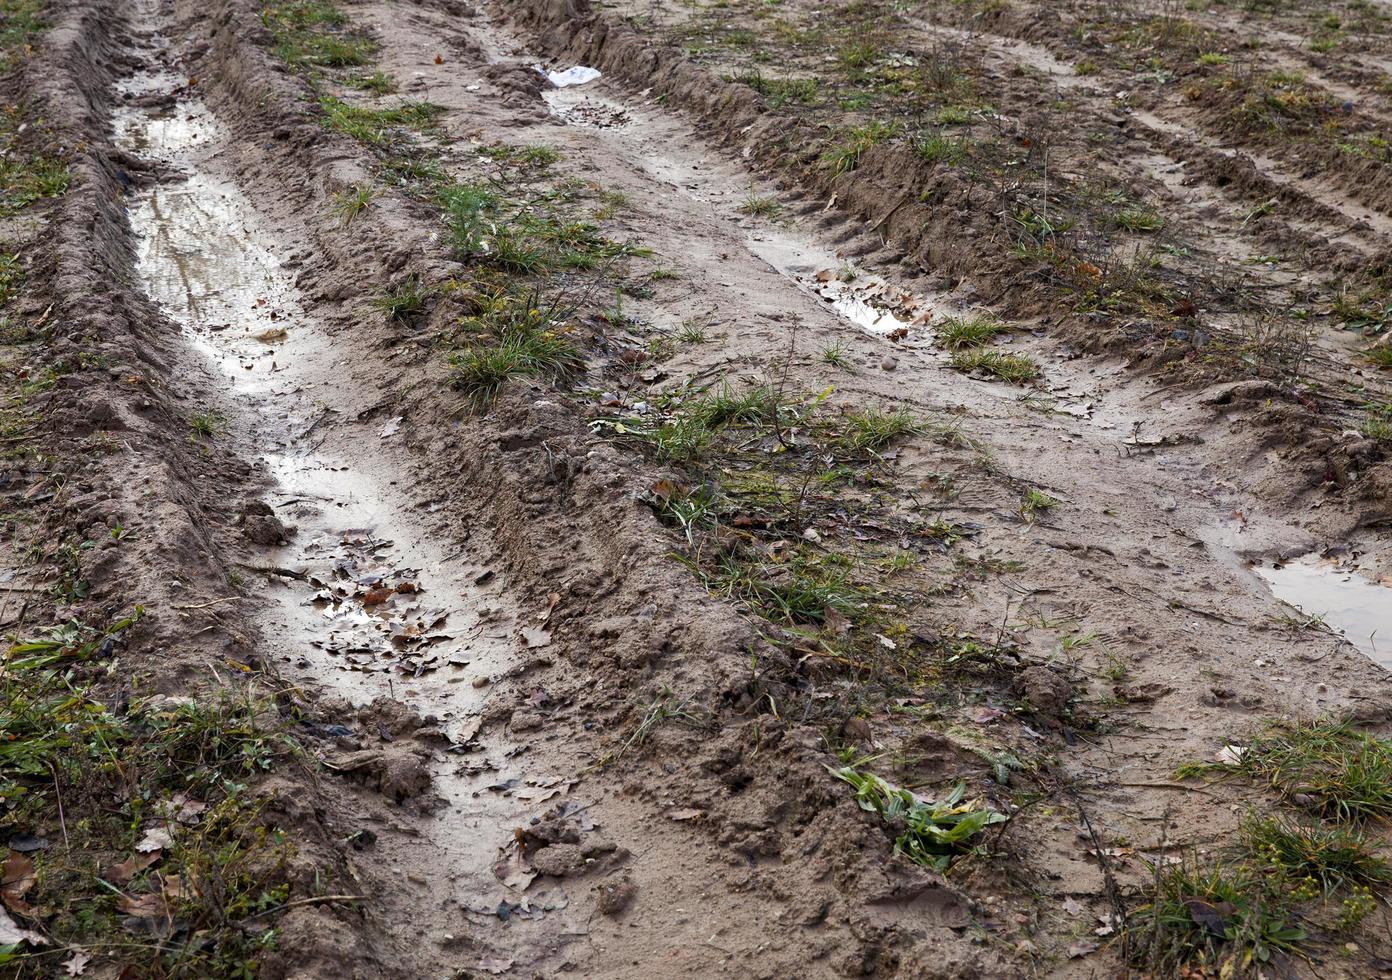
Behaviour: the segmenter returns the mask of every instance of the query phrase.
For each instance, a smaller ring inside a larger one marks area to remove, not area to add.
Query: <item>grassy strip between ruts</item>
[[[1257,735],[1245,746],[1226,746],[1219,762],[1188,765],[1179,770],[1180,777],[1245,778],[1268,786],[1286,807],[1270,815],[1248,814],[1232,844],[1152,866],[1153,884],[1145,901],[1133,909],[1122,936],[1131,963],[1157,975],[1215,968],[1223,975],[1251,975],[1264,968],[1279,969],[1282,957],[1309,958],[1354,933],[1366,917],[1389,902],[1392,871],[1381,843],[1366,828],[1392,815],[1392,743],[1334,721],[1273,726]],[[1346,955],[1358,948],[1349,944],[1337,947]]]
[[[284,872],[293,845],[263,813],[248,783],[298,752],[268,698],[255,695],[250,687],[225,690],[204,699],[120,695],[114,700],[95,694],[122,635],[141,615],[137,613],[100,630],[72,621],[11,647],[0,666],[0,830],[9,845],[0,897],[5,909],[0,926],[0,960],[21,976],[52,976],[60,961],[77,973],[86,962],[115,962],[149,976],[255,977],[259,956],[276,944],[272,914],[287,904],[291,889]]]

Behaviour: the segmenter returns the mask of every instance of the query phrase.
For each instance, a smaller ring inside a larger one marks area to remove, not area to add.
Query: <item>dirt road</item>
[[[1392,808],[1388,467],[1392,430],[1385,271],[1392,217],[1385,181],[1387,13],[1369,5],[1171,5],[644,3],[245,0],[1,0],[5,104],[0,237],[7,540],[0,794],[9,849],[0,894],[0,965],[20,977],[1373,976],[1389,970],[1386,826]]]

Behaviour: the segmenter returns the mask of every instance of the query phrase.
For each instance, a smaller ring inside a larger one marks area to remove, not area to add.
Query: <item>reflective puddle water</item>
[[[1335,561],[1314,555],[1306,555],[1280,565],[1255,566],[1254,570],[1265,581],[1276,596],[1311,617],[1315,617],[1342,634],[1377,663],[1392,668],[1392,584],[1378,583]]]
[[[134,98],[116,115],[115,134],[125,148],[169,167],[172,174],[156,186],[131,193],[127,212],[135,234],[138,278],[148,293],[225,379],[225,438],[240,438],[253,447],[273,486],[268,499],[275,518],[296,529],[285,544],[262,551],[255,600],[266,647],[288,677],[311,681],[362,705],[386,694],[439,721],[453,744],[436,750],[429,766],[447,807],[419,823],[411,846],[383,835],[376,858],[422,879],[417,910],[430,916],[410,925],[424,941],[448,946],[464,912],[486,917],[540,918],[568,906],[562,887],[524,893],[534,877],[519,858],[513,832],[571,786],[571,780],[531,773],[516,757],[522,749],[479,727],[492,682],[516,666],[518,623],[506,597],[482,585],[482,570],[443,550],[446,543],[411,512],[409,477],[394,449],[400,418],[354,434],[330,436],[324,420],[353,413],[332,341],[307,313],[267,222],[237,185],[217,175],[213,164],[227,137],[188,85],[173,73],[145,72],[127,81],[122,90]]]

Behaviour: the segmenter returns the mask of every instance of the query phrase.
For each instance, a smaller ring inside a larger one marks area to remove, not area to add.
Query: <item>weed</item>
[[[45,6],[44,0],[0,0],[0,73],[8,73],[17,63],[17,56],[27,48],[31,41],[44,27],[44,21],[41,16]]]
[[[821,360],[827,364],[845,370],[854,370],[850,357],[851,348],[842,342],[838,341],[823,348],[820,355]]]
[[[1100,71],[1100,67],[1097,62],[1090,59],[1083,59],[1074,64],[1074,70],[1077,75],[1084,77],[1095,75]]]
[[[900,830],[894,844],[894,853],[903,855],[915,863],[941,871],[947,870],[954,858],[973,849],[970,840],[986,827],[1008,820],[1005,814],[972,803],[964,804],[965,784],[960,782],[940,801],[925,800],[909,790],[894,786],[876,775],[847,766],[841,768],[827,768],[832,775],[850,784],[855,789],[857,802],[861,809],[879,815],[884,822]]]
[[[691,318],[683,321],[677,333],[677,340],[686,345],[694,345],[704,343],[707,338],[704,325],[699,319]]]
[[[367,145],[380,147],[387,145],[392,128],[421,128],[429,125],[436,115],[442,111],[442,107],[425,101],[405,101],[394,107],[379,109],[353,105],[331,95],[320,97],[319,104],[324,113],[324,124]]]
[[[332,3],[325,0],[264,0],[261,11],[262,22],[273,35],[277,55],[292,66],[313,68],[361,66],[369,62],[376,49],[370,40],[348,29],[347,19]]]
[[[979,371],[1012,383],[1025,383],[1037,379],[1041,372],[1039,366],[1026,355],[1012,354],[993,349],[976,348],[954,352],[951,361],[953,367],[964,372]]]
[[[18,255],[7,255],[0,252],[0,306],[4,306],[17,296],[25,277],[25,272]]]
[[[387,288],[371,301],[371,305],[390,320],[406,322],[423,311],[427,302],[432,294],[432,290],[426,286],[415,276],[411,275],[395,285]]]
[[[602,760],[603,764],[614,763],[635,746],[642,746],[659,724],[669,720],[679,720],[699,728],[707,728],[710,723],[710,719],[688,709],[693,699],[689,697],[677,701],[675,693],[664,685],[657,696],[644,712],[643,716],[633,731],[617,751]]]
[[[747,603],[766,619],[790,624],[803,623],[822,623],[830,610],[848,617],[861,617],[861,591],[848,580],[845,570],[832,568],[795,556],[786,561],[763,564],[743,561],[732,555],[724,555],[712,571],[697,570],[708,590],[725,598]]]
[[[594,224],[571,220],[557,208],[557,201],[547,194],[519,206],[505,200],[498,188],[477,182],[454,185],[439,195],[446,214],[446,239],[462,258],[473,258],[519,274],[540,273],[556,267],[582,269],[593,268],[600,260],[647,254],[644,250],[603,238]]]
[[[694,545],[698,532],[709,530],[717,524],[716,507],[717,502],[715,490],[705,485],[689,489],[674,486],[659,499],[659,513],[672,519],[681,529],[688,545]]]
[[[876,120],[863,126],[850,128],[845,135],[843,141],[826,152],[823,159],[835,174],[847,173],[858,168],[863,154],[873,147],[898,135],[902,127],[899,123]]]
[[[816,78],[799,79],[795,78],[772,79],[764,77],[761,73],[753,72],[738,76],[733,80],[749,86],[764,96],[771,109],[779,109],[789,104],[809,105],[820,100],[820,87]]]
[[[983,111],[976,107],[967,105],[948,105],[939,109],[934,118],[937,125],[942,126],[958,126],[970,124]]]
[[[690,405],[685,414],[712,430],[728,424],[755,424],[776,427],[780,424],[783,407],[775,391],[767,386],[760,385],[740,391],[732,390],[728,384],[722,384],[721,388],[704,396]]]
[[[189,417],[189,426],[195,436],[207,438],[212,438],[226,428],[226,419],[221,413],[214,410],[200,410]]]
[[[70,179],[68,168],[61,160],[42,154],[26,155],[4,146],[0,151],[0,218],[11,216],[42,199],[57,197],[66,192]]]
[[[136,615],[100,631],[72,621],[8,650],[0,676],[0,723],[6,735],[0,749],[0,830],[7,838],[41,826],[62,827],[64,847],[30,857],[30,898],[55,946],[74,950],[119,948],[126,969],[143,976],[242,976],[255,965],[263,938],[249,920],[284,907],[291,893],[283,872],[289,851],[283,839],[246,790],[245,783],[297,749],[272,720],[275,709],[246,693],[201,701],[134,698],[113,710],[76,684],[71,664],[109,655],[117,636],[140,616]],[[147,928],[166,915],[182,926],[153,943],[133,942],[121,926],[150,916]],[[136,866],[138,841],[153,827],[162,828],[171,841]],[[108,884],[108,867],[126,854],[135,868],[119,891]],[[0,948],[0,960],[13,966],[24,958],[13,946]],[[191,812],[194,819],[170,818]]]
[[[1392,369],[1392,343],[1381,343],[1365,351],[1366,358],[1376,367],[1386,370]]]
[[[747,195],[738,207],[739,212],[748,215],[774,219],[782,213],[782,206],[772,196],[763,196]]]
[[[372,74],[358,76],[349,81],[353,87],[379,96],[388,94],[396,90],[396,82],[380,70],[376,70]]]
[[[940,133],[921,134],[914,138],[912,144],[914,149],[920,157],[930,164],[943,164],[952,165],[961,161],[967,155],[967,144],[964,140],[949,138]]]
[[[941,346],[950,351],[954,351],[980,347],[997,335],[1009,332],[1009,327],[988,313],[979,313],[966,316],[944,318],[936,328],[937,339]]]
[[[1037,488],[1028,488],[1022,498],[1019,511],[1026,521],[1033,521],[1039,514],[1047,512],[1059,506],[1063,502],[1058,499]]]
[[[1374,852],[1366,837],[1356,829],[1306,824],[1278,817],[1260,818],[1250,814],[1241,829],[1244,847],[1270,872],[1297,884],[1305,882],[1313,883],[1321,895],[1329,895],[1338,890],[1359,885],[1385,885],[1392,882],[1392,866]]]
[[[373,198],[374,192],[370,185],[359,185],[335,194],[331,206],[331,212],[338,218],[340,227],[348,227],[356,217],[367,209]]]
[[[907,409],[898,409],[890,411],[872,407],[862,411],[848,412],[845,417],[847,425],[843,440],[847,446],[861,451],[878,452],[896,438],[921,431],[921,426]]]
[[[1159,231],[1164,225],[1164,218],[1153,208],[1141,205],[1131,205],[1120,209],[1110,216],[1111,223],[1119,229],[1135,233]]]
[[[1365,412],[1364,419],[1360,426],[1360,431],[1365,437],[1382,441],[1392,441],[1392,404],[1385,404],[1371,403],[1364,406]]]
[[[1274,727],[1253,739],[1247,747],[1234,751],[1234,765],[1192,764],[1181,767],[1178,775],[1186,777],[1221,771],[1237,773],[1265,781],[1285,799],[1325,817],[1356,822],[1392,817],[1392,742],[1354,730],[1348,723],[1317,722]]]
[[[502,292],[482,298],[479,313],[461,323],[461,329],[473,336],[474,344],[450,357],[452,383],[479,404],[491,401],[508,379],[525,376],[561,380],[577,372],[585,366],[583,356],[573,341],[559,298],[545,305],[537,292],[522,296]]]
[[[698,416],[678,415],[647,434],[655,447],[659,460],[670,462],[690,462],[700,457],[711,443],[713,436],[708,427]]]
[[[1259,873],[1243,863],[1220,861],[1204,867],[1194,856],[1162,869],[1156,865],[1150,900],[1128,915],[1124,933],[1128,958],[1151,975],[1183,975],[1190,963],[1217,966],[1217,976],[1247,975],[1271,961],[1273,954],[1295,952],[1308,935],[1293,919],[1288,900]]]

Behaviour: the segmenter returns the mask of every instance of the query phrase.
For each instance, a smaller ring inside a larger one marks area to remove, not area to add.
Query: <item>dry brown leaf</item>
[[[159,861],[162,856],[162,851],[158,850],[141,854],[135,854],[124,861],[110,866],[106,870],[104,877],[111,883],[118,886],[123,886],[131,881],[134,876]]]
[[[14,945],[24,941],[34,945],[47,945],[47,940],[43,936],[35,932],[19,927],[4,909],[0,907],[0,947]]]
[[[26,855],[12,850],[3,865],[0,881],[0,898],[6,906],[20,915],[30,914],[31,908],[23,897],[35,882],[34,861]]]

